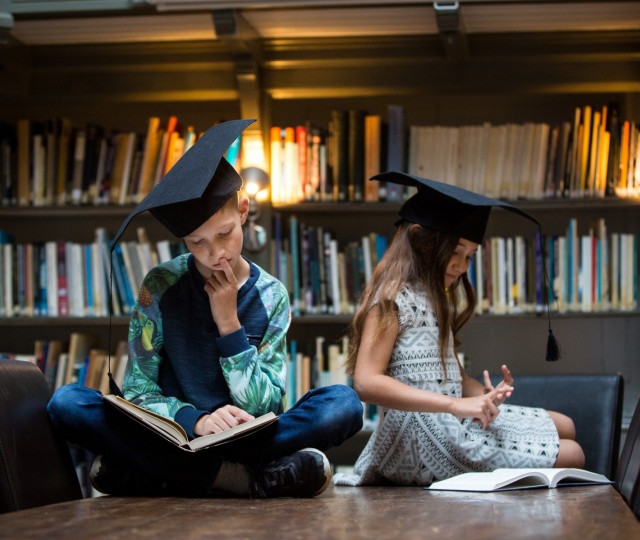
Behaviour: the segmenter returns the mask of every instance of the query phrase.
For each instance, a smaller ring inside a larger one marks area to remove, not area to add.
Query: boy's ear
[[[248,216],[250,203],[249,202],[249,198],[243,195],[238,198],[238,211],[240,215],[241,220],[241,224],[245,223]]]

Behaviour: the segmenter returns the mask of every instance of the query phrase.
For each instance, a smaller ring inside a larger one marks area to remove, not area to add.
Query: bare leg
[[[560,440],[560,445],[559,452],[554,467],[564,467],[583,468],[585,463],[585,458],[584,453],[581,447],[575,440],[576,432],[573,420],[566,415],[552,411],[548,412],[554,423],[558,432]]]

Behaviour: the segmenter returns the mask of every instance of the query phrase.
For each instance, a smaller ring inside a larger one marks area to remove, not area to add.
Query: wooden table
[[[640,523],[611,485],[553,488],[490,493],[430,492],[418,488],[382,487],[349,488],[334,487],[315,499],[284,499],[254,500],[227,498],[198,499],[98,497],[0,515],[0,538],[22,539],[33,538],[114,539],[118,538],[243,539],[315,539],[319,538],[356,539],[430,538],[464,540],[535,539],[640,539]]]

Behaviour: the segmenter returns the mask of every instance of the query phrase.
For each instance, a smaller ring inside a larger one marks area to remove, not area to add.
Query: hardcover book
[[[129,416],[178,447],[184,451],[193,452],[225,443],[246,436],[270,425],[278,420],[278,416],[271,412],[258,417],[251,421],[240,424],[223,432],[204,435],[191,440],[181,425],[171,419],[143,408],[121,397],[110,394],[104,396],[105,400],[117,410]]]

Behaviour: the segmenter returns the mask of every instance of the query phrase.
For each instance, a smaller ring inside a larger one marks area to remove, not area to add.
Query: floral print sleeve
[[[181,256],[164,265],[156,267],[148,273],[145,278],[130,320],[128,339],[129,357],[123,387],[123,393],[125,398],[154,412],[170,418],[175,418],[176,413],[183,407],[192,405],[183,402],[174,397],[168,397],[163,394],[158,382],[160,366],[162,359],[160,352],[162,348],[162,321],[159,308],[159,298],[164,291],[173,285],[186,270],[187,256]]]
[[[290,323],[290,312],[287,292],[282,284],[267,274],[262,272],[256,284],[268,318],[268,326],[258,345],[253,345],[248,349],[229,357],[222,356],[220,360],[221,366],[235,405],[255,416],[271,411],[276,412],[280,409],[285,390],[286,370],[286,333]]]

